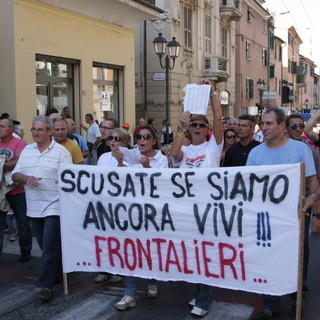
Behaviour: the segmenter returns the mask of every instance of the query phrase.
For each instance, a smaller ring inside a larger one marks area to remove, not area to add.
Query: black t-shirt
[[[97,149],[97,153],[98,159],[99,159],[101,155],[107,152],[110,152],[111,150],[110,146],[107,145],[105,140],[104,140],[98,145]]]
[[[255,140],[252,140],[247,146],[243,146],[240,142],[238,142],[227,150],[225,155],[225,159],[223,165],[223,167],[239,166],[245,166],[250,151],[255,147],[261,143]]]

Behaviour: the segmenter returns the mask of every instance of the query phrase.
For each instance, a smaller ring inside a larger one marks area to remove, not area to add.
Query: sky
[[[266,0],[264,7],[268,9],[274,16],[276,29],[275,34],[287,42],[287,36],[283,37],[284,33],[290,26],[294,26],[300,38],[302,39],[303,43],[300,47],[300,53],[314,61],[317,66],[317,72],[319,75],[320,59],[320,0]],[[290,13],[281,14],[288,11]]]

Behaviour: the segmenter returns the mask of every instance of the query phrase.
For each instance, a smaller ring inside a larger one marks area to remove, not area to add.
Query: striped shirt
[[[27,207],[27,216],[37,218],[42,218],[53,215],[59,216],[60,214],[59,196],[58,189],[58,167],[59,163],[73,163],[69,152],[61,145],[52,140],[51,144],[46,150],[41,153],[38,148],[36,143],[28,144],[22,152],[15,168],[11,174],[18,173],[29,176],[34,176],[41,179],[37,187],[32,188],[25,184],[25,188]]]

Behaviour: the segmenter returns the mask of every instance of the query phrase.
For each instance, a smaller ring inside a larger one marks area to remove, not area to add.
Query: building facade
[[[273,32],[274,28],[268,12],[262,6],[260,1],[242,0],[240,9],[243,15],[242,19],[236,23],[236,89],[236,104],[237,116],[246,112],[256,115],[261,114],[262,109],[265,105],[266,101],[261,101],[260,93],[257,84],[259,80],[264,83],[264,90],[269,91],[274,85],[274,79],[270,77],[270,65],[274,64],[273,60],[274,42]],[[268,99],[270,104],[272,99]]]
[[[152,42],[161,31],[163,37],[169,42],[174,36],[181,45],[180,55],[175,62],[174,68],[169,72],[169,94],[170,114],[168,119],[172,129],[177,128],[179,115],[183,108],[184,87],[190,83],[197,83],[200,79],[205,77],[211,80],[215,84],[222,107],[224,115],[234,116],[235,92],[235,22],[242,17],[239,8],[239,1],[227,0],[187,0],[183,1],[177,0],[161,0],[155,4],[166,11],[156,19],[151,19],[140,25],[137,31],[136,46],[136,89],[137,97],[136,101],[137,119],[142,116],[155,119],[156,129],[161,130],[161,122],[165,117],[166,87],[165,70],[161,68],[158,56],[155,54]],[[170,68],[174,62],[170,60]]]
[[[47,114],[53,109],[60,111],[66,106],[70,107],[72,116],[78,125],[85,113],[93,113],[98,122],[106,116],[133,124],[135,120],[134,51],[135,28],[139,22],[149,18],[158,16],[161,11],[151,1],[97,0],[90,1],[90,6],[86,0],[38,0],[5,0],[0,2],[0,48],[1,52],[0,97],[0,112],[8,112],[12,118],[19,120],[26,128],[30,127],[33,116],[40,114]],[[26,137],[29,141],[32,137],[27,133]]]

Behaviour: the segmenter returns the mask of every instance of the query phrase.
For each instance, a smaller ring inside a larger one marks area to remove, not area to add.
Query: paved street
[[[159,298],[150,300],[146,296],[146,280],[138,280],[138,302],[136,307],[122,312],[116,310],[113,306],[123,295],[123,283],[117,284],[105,283],[97,284],[93,281],[95,274],[91,273],[74,273],[68,275],[69,289],[69,294],[64,296],[62,284],[56,287],[54,301],[47,303],[43,303],[37,300],[37,289],[32,285],[35,281],[37,268],[39,261],[40,251],[35,241],[32,261],[24,264],[18,263],[18,242],[11,243],[7,241],[9,235],[5,234],[4,254],[0,258],[0,319],[13,320],[31,319],[36,320],[45,319],[49,320],[74,319],[80,320],[85,319],[112,319],[117,320],[150,319],[154,320],[171,319],[195,319],[189,315],[190,310],[186,303],[192,298],[195,285],[181,282],[159,282]],[[261,306],[261,298],[255,294],[221,289],[217,289],[212,310],[204,319],[209,320],[247,320],[254,310],[259,310]],[[320,320],[320,292],[319,287],[320,283],[319,264],[320,236],[311,236],[311,251],[310,286],[310,291],[304,297],[304,320]],[[290,298],[286,295],[283,299],[283,309],[279,319],[285,320],[294,319],[291,310]]]

